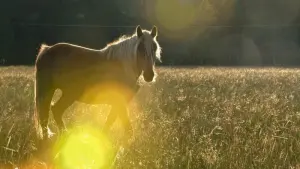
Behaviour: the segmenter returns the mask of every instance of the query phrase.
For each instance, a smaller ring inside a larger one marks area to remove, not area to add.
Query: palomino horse
[[[66,43],[58,43],[52,46],[42,45],[38,54],[35,65],[35,73],[36,77],[35,84],[35,99],[36,109],[34,117],[38,136],[42,132],[43,139],[48,138],[48,121],[50,108],[60,132],[66,129],[62,117],[64,111],[76,101],[88,104],[108,104],[112,106],[104,126],[104,130],[108,130],[119,116],[126,132],[132,135],[132,128],[127,113],[127,105],[135,94],[139,89],[137,82],[140,75],[143,75],[144,81],[149,82],[154,81],[155,75],[155,60],[160,60],[161,49],[156,39],[157,35],[157,29],[154,25],[151,31],[144,30],[138,25],[134,34],[130,36],[123,36],[116,41],[109,44],[104,48],[99,50],[84,47]],[[56,88],[62,90],[62,96],[55,104],[50,106]]]

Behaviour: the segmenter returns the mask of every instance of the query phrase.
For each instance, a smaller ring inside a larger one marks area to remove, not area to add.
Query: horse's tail
[[[43,43],[44,44],[41,44],[38,54],[36,58],[36,64],[40,58],[47,50],[48,49],[50,48],[48,45]]]
[[[34,122],[34,126],[36,130],[37,137],[40,139],[42,136],[42,131],[40,127],[41,118],[41,114],[42,116],[46,116],[40,113],[49,113],[46,108],[50,106],[51,99],[49,100],[47,95],[49,91],[50,84],[51,86],[49,79],[44,72],[47,71],[47,65],[43,64],[45,63],[48,64],[42,60],[46,58],[42,59],[45,54],[50,47],[45,44],[42,44],[38,53],[35,65],[35,99],[35,108],[33,116]],[[49,102],[48,106],[47,107],[47,102]]]

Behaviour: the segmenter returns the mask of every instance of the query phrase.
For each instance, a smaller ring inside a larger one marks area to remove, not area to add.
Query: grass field
[[[287,169],[300,168],[300,69],[249,68],[159,68],[157,81],[152,85],[144,85],[129,108],[131,120],[134,128],[135,139],[122,157],[116,164],[116,168],[212,168],[233,169],[264,168],[282,168]],[[44,168],[38,161],[33,161],[32,153],[35,148],[36,144],[31,118],[34,107],[34,93],[33,88],[34,80],[33,67],[1,67],[0,72],[0,167],[23,164],[31,167],[27,168]],[[77,103],[65,112],[64,118],[69,127],[72,123],[78,125],[88,122],[102,125],[106,117],[109,107],[99,106],[89,106]],[[112,133],[121,132],[120,124],[116,123],[112,129]],[[50,128],[55,132],[57,128],[51,116]],[[119,134],[114,134],[117,139]]]

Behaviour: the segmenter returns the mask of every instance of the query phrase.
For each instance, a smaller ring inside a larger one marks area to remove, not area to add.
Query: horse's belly
[[[109,77],[94,76],[90,75],[76,77],[72,76],[66,76],[63,74],[61,74],[60,77],[55,80],[56,86],[62,90],[63,92],[66,91],[71,94],[75,96],[76,100],[88,104],[116,104],[122,101],[129,102],[135,94],[140,87],[136,84],[128,84],[128,83],[118,79],[113,76]]]
[[[79,102],[81,102],[89,104],[114,104],[125,103],[129,101],[134,95],[137,92],[135,91],[125,87],[121,86],[112,84],[108,85],[103,84],[101,85],[90,86],[84,90],[81,95],[78,99]]]
[[[77,100],[77,101],[88,104],[112,104],[113,102],[113,98],[114,98],[113,96],[105,95],[101,93],[88,93],[86,92],[82,94]]]

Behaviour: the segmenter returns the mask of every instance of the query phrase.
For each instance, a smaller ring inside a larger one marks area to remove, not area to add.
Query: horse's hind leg
[[[67,108],[73,104],[75,100],[70,96],[72,95],[68,95],[68,93],[63,91],[62,94],[62,96],[60,98],[51,108],[53,115],[54,119],[56,122],[59,129],[59,132],[66,130],[65,124],[64,123],[62,119],[63,114]]]
[[[122,107],[119,107],[119,117],[123,125],[125,130],[125,134],[129,137],[131,137],[133,133],[132,134],[133,130],[129,119],[128,112],[126,104],[122,104],[124,105],[119,105]]]
[[[48,139],[48,125],[49,113],[50,105],[52,98],[53,95],[55,90],[53,89],[49,89],[48,91],[44,91],[46,92],[44,96],[41,98],[40,99],[40,111],[41,113],[39,115],[41,127],[42,129],[43,139]]]

